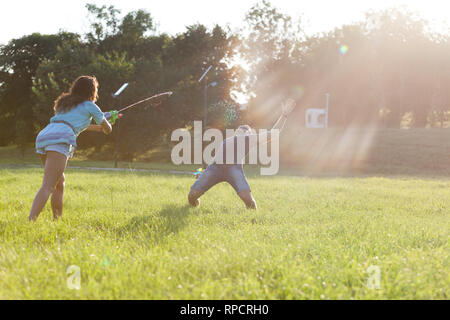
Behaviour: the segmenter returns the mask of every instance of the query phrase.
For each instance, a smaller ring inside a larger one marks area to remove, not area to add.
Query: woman
[[[36,221],[48,200],[51,194],[51,204],[53,216],[56,220],[62,216],[63,208],[63,197],[65,181],[64,173],[68,159],[72,157],[75,149],[77,145],[76,140],[79,134],[85,130],[103,132],[109,135],[112,131],[111,124],[106,120],[103,113],[95,103],[98,98],[98,82],[95,77],[85,76],[81,76],[73,82],[69,92],[61,94],[54,103],[54,108],[55,116],[50,119],[50,124],[39,133],[36,140],[36,152],[40,154],[41,160],[45,168],[42,186],[35,196],[29,216],[29,221]],[[93,118],[97,125],[90,125]]]

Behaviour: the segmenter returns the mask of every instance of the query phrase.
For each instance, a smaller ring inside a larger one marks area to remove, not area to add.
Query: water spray
[[[111,124],[115,124],[117,120],[122,118],[123,116],[122,112],[123,112],[149,101],[154,100],[160,99],[164,97],[169,97],[174,93],[170,91],[168,92],[160,93],[147,98],[132,104],[120,110],[115,110],[108,112],[105,113],[105,117]],[[120,88],[118,92],[122,92],[124,89]]]

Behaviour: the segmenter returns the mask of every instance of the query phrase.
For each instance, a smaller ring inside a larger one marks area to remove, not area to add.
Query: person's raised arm
[[[281,115],[271,130],[276,129],[282,131],[286,123],[288,115],[293,111],[296,105],[295,101],[293,99],[289,99],[282,103],[282,113]]]
[[[273,127],[272,130],[277,130],[282,131],[286,123],[288,115],[293,111],[296,105],[295,101],[292,99],[287,99],[286,101],[282,103],[281,108],[282,106],[282,113]],[[267,140],[260,137],[257,139],[258,143],[258,144],[262,144],[267,143],[271,140],[271,136],[269,132],[268,138]],[[255,145],[250,146],[254,148]]]

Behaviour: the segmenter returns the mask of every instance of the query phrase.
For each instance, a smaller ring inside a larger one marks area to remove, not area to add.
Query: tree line
[[[367,13],[364,21],[342,26],[330,32],[305,36],[301,19],[284,14],[264,0],[252,7],[246,16],[244,27],[238,33],[217,25],[210,29],[201,24],[188,26],[184,32],[174,35],[158,33],[150,12],[143,10],[129,12],[120,18],[120,11],[113,6],[98,6],[90,4],[86,6],[91,27],[87,34],[64,32],[48,35],[33,33],[0,46],[0,146],[15,144],[24,146],[34,141],[37,132],[45,126],[52,115],[53,102],[61,92],[66,91],[73,80],[81,74],[95,75],[101,84],[99,104],[105,112],[162,91],[173,91],[174,95],[160,106],[144,106],[126,114],[121,123],[121,157],[128,160],[162,143],[167,143],[173,129],[191,126],[193,121],[203,119],[203,86],[196,81],[211,64],[213,68],[207,79],[218,84],[208,89],[208,125],[223,129],[243,122],[257,127],[269,124],[276,115],[274,111],[285,97],[295,97],[299,106],[295,114],[298,125],[303,125],[305,108],[324,106],[325,93],[331,93],[330,122],[331,126],[444,127],[449,118],[450,102],[450,49],[449,34],[432,33],[427,22],[408,11],[396,9]],[[113,146],[114,136],[105,137],[91,133],[80,136],[80,147],[94,147],[107,153]],[[251,97],[245,111],[233,98],[233,91],[242,91]],[[126,81],[131,84],[117,102],[110,95]]]

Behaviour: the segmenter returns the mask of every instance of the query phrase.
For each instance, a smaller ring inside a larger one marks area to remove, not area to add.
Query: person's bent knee
[[[251,209],[255,210],[257,209],[257,205],[255,200],[252,198],[253,199],[249,199],[245,201],[244,201],[246,205],[247,209]]]
[[[188,195],[188,200],[191,205],[195,207],[199,206],[200,202],[198,198],[203,194],[202,192],[194,189],[191,189]]]
[[[252,195],[250,191],[246,191],[239,193],[240,198],[242,199],[248,209],[257,209],[257,205],[255,200]]]

